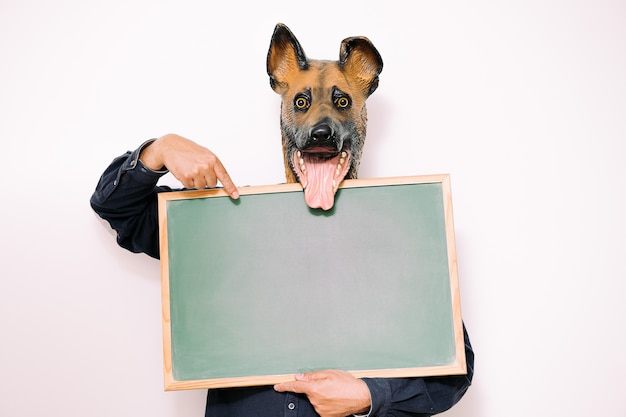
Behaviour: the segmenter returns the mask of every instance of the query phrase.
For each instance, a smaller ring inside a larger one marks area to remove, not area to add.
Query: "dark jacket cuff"
[[[387,381],[383,378],[362,378],[369,388],[371,400],[371,407],[368,416],[372,417],[379,416],[385,416],[388,412],[391,399],[391,388]]]

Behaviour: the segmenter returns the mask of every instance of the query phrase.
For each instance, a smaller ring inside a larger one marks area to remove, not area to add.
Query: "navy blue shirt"
[[[137,149],[115,158],[102,175],[90,200],[91,206],[99,216],[106,220],[117,233],[117,241],[120,246],[136,253],[143,252],[154,258],[159,258],[158,206],[157,193],[173,191],[170,187],[157,185],[158,180],[168,171],[153,171],[144,166],[139,157],[141,150],[150,144],[151,140],[145,142]],[[416,378],[363,378],[370,391],[371,400],[370,417],[389,416],[430,416],[447,410],[460,400],[471,384],[473,374],[474,354],[464,325],[465,351],[468,373],[463,375]],[[253,387],[209,389],[206,407],[206,417],[313,417],[318,416],[305,395],[290,393],[278,393],[270,386]]]

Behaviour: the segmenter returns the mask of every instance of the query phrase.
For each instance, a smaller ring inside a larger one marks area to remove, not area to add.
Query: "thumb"
[[[285,392],[306,393],[307,382],[311,381],[310,380],[308,375],[303,373],[298,374],[294,375],[295,380],[281,383],[274,385],[274,389],[278,392]]]
[[[306,382],[302,381],[290,381],[286,382],[277,384],[273,387],[275,391],[280,392],[307,393],[305,386]]]

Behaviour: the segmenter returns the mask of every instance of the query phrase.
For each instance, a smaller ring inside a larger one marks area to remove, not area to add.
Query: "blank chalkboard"
[[[326,211],[307,207],[299,184],[239,188],[241,198],[232,201],[223,190],[184,191],[159,194],[165,381],[165,390],[262,385],[292,380],[295,373],[325,369],[344,369],[359,377],[404,377],[466,373],[465,364],[449,175],[438,175],[344,181],[337,193],[333,209]]]

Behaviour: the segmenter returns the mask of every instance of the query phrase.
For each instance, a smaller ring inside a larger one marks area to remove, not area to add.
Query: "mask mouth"
[[[338,151],[337,150],[319,146],[293,152],[291,161],[298,178],[304,190],[305,201],[310,208],[328,210],[332,208],[334,204],[334,196],[339,186],[349,171],[351,164],[351,151],[346,145],[342,150]]]

